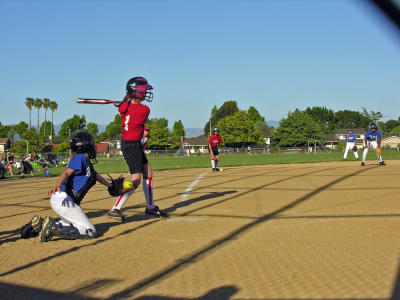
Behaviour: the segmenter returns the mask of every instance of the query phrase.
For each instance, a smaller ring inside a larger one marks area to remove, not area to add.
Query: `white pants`
[[[365,164],[366,157],[369,149],[368,149],[370,146],[375,150],[377,147],[378,146],[377,141],[368,141],[367,144],[367,148],[364,148],[362,162],[364,162]],[[378,159],[381,163],[382,161],[382,156],[378,156]],[[365,140],[364,142],[364,147],[365,145]]]
[[[344,154],[344,159],[348,158],[347,157],[348,151],[351,150],[352,152],[352,148],[355,146],[355,142],[347,142],[346,147]],[[353,152],[356,159],[358,159],[358,152]]]
[[[94,226],[88,218],[84,213],[80,206],[77,205],[70,196],[69,196],[64,192],[57,192],[52,195],[50,199],[50,203],[52,208],[57,214],[61,218],[60,223],[64,226],[70,226],[70,224],[79,230],[80,235],[86,235],[93,236],[96,231]]]

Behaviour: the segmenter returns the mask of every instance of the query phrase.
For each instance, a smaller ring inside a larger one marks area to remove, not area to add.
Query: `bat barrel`
[[[117,104],[121,102],[122,101],[116,101],[104,99],[97,99],[81,98],[77,98],[76,101],[77,103],[82,104]]]

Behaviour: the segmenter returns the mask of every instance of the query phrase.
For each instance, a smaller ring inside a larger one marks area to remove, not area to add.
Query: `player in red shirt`
[[[142,142],[144,127],[150,112],[149,108],[140,102],[145,100],[151,103],[153,96],[152,91],[153,87],[149,85],[146,79],[142,77],[134,77],[129,80],[126,87],[127,94],[124,99],[118,107],[119,112],[121,116],[121,126],[122,132],[121,149],[130,171],[130,179],[135,187],[119,197],[111,210],[106,214],[110,217],[119,219],[123,221],[125,217],[121,213],[122,206],[138,187],[141,182],[141,176],[143,173],[143,189],[146,200],[146,205],[145,214],[153,216],[167,216],[154,203],[153,195],[152,174],[152,169],[149,164],[145,154]]]
[[[220,170],[217,166],[220,158],[219,153],[218,147],[221,145],[221,137],[219,134],[219,129],[220,128],[217,127],[213,128],[213,133],[209,138],[208,146],[211,157],[212,172],[213,171],[220,171]]]

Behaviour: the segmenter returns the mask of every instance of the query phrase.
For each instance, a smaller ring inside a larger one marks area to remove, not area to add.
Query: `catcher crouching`
[[[96,237],[96,230],[94,226],[82,210],[80,204],[86,194],[92,186],[99,182],[113,191],[113,184],[109,182],[94,170],[93,166],[90,160],[96,158],[96,152],[93,137],[87,132],[82,131],[77,133],[70,138],[70,147],[72,151],[72,157],[66,169],[59,177],[55,187],[49,190],[50,202],[52,208],[56,213],[60,217],[56,219],[48,216],[44,219],[38,216],[34,216],[30,222],[21,228],[21,236],[24,238],[39,235],[40,242],[46,242],[50,240],[54,237],[58,237],[64,239],[87,239]]]

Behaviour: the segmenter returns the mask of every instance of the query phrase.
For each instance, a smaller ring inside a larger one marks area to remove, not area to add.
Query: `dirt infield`
[[[155,202],[171,214],[169,219],[149,219],[144,216],[144,195],[140,188],[125,205],[125,212],[128,216],[127,222],[120,223],[102,216],[114,202],[102,185],[96,185],[83,201],[82,207],[94,224],[101,235],[97,240],[56,240],[40,244],[38,239],[20,240],[15,229],[27,222],[35,214],[56,216],[50,209],[46,192],[57,179],[40,177],[0,182],[0,299],[151,299],[354,299],[400,299],[400,203],[399,199],[400,161],[389,161],[387,167],[380,167],[373,161],[363,168],[356,162],[272,165],[226,168],[224,172],[211,172],[207,169],[191,169],[155,172]]]

